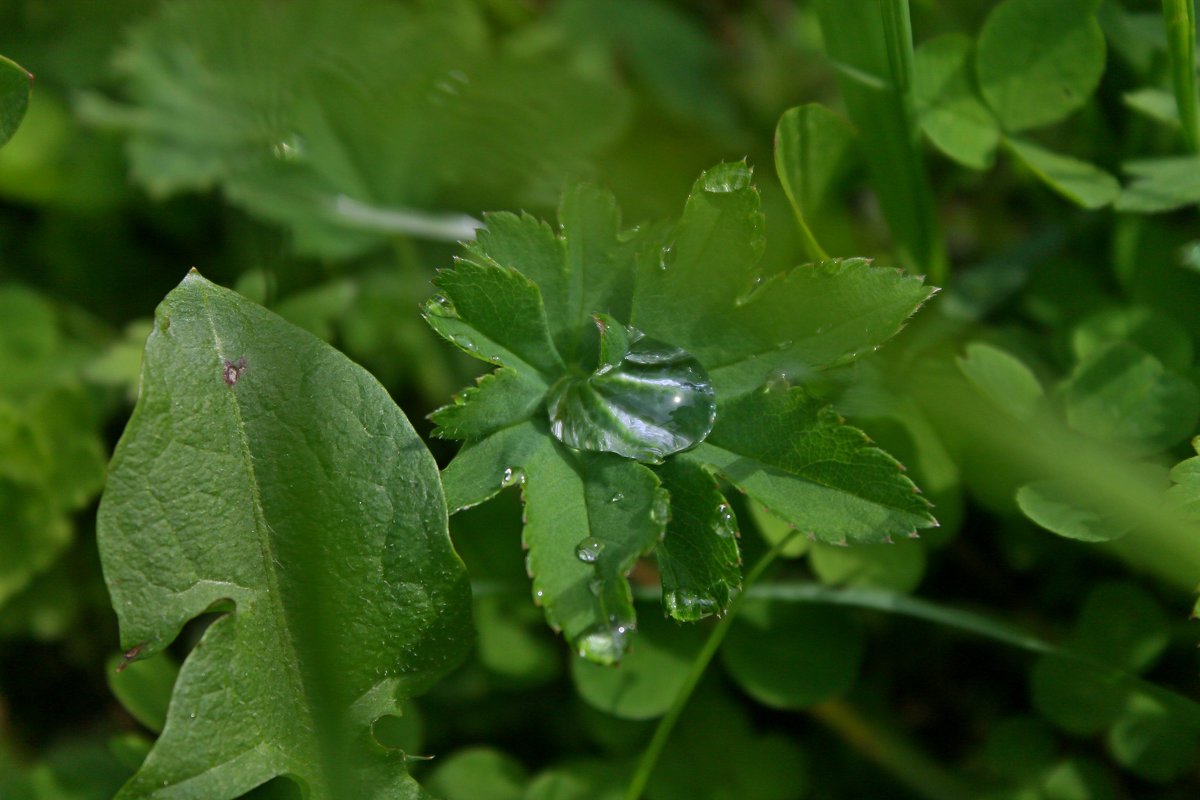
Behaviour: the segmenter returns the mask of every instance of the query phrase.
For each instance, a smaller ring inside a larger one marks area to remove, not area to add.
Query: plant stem
[[[1196,29],[1194,0],[1163,0],[1162,6],[1170,59],[1172,80],[1184,141],[1189,151],[1200,152],[1200,118],[1197,111],[1196,53],[1195,51]]]
[[[746,575],[741,593],[732,601],[725,616],[720,620],[693,661],[689,672],[670,708],[658,724],[651,740],[642,755],[625,795],[625,800],[639,800],[643,793],[660,756],[691,695],[702,678],[709,664],[721,645],[745,597],[750,589],[798,532],[793,531],[772,547],[754,566]]]
[[[916,793],[931,800],[960,800],[975,797],[976,793],[920,750],[912,746],[902,737],[880,725],[867,720],[852,706],[840,699],[833,699],[810,708],[808,712],[833,731],[850,746],[889,772]]]

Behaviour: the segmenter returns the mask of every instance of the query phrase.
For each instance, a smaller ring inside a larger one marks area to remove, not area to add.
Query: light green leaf
[[[548,623],[564,634],[581,655],[600,663],[613,663],[620,659],[637,625],[627,575],[639,557],[649,552],[659,540],[667,522],[669,501],[653,472],[641,464],[610,454],[575,454],[544,434],[525,460],[517,465],[526,475],[524,490],[526,523],[522,538],[529,551],[527,565],[533,580],[534,600],[544,606]]]
[[[1155,213],[1168,211],[1200,203],[1200,156],[1193,155],[1132,161],[1123,163],[1123,169],[1133,180],[1121,193],[1114,206],[1120,211],[1140,213]]]
[[[1176,131],[1180,128],[1180,122],[1177,104],[1174,95],[1170,92],[1154,87],[1144,87],[1137,90],[1124,93],[1121,98],[1128,107]]]
[[[1195,724],[1170,713],[1169,709],[1157,700],[1147,695],[1134,693],[1130,698],[1124,713],[1113,725],[1107,737],[1109,749],[1117,762],[1139,777],[1155,783],[1164,784],[1180,779],[1192,770],[1200,743],[1200,731]]]
[[[577,657],[571,664],[571,677],[580,697],[599,710],[623,719],[642,720],[658,717],[667,712],[685,682],[693,660],[704,643],[705,631],[694,626],[681,626],[656,614],[643,613],[636,646],[624,657],[618,669],[602,666]]]
[[[702,365],[685,351],[655,340],[605,314],[594,317],[600,338],[599,364],[591,374],[579,378],[568,373],[551,388],[547,401],[551,433],[570,448],[593,452],[609,452],[647,463],[659,463],[668,455],[694,446],[708,435],[716,418],[716,394]]]
[[[763,539],[770,545],[776,545],[786,540],[785,544],[778,554],[783,558],[797,558],[805,554],[809,550],[811,543],[806,537],[793,535],[795,527],[772,514],[764,507],[758,504],[750,504],[750,516]]]
[[[309,334],[192,272],[159,308],[144,360],[141,398],[114,456],[98,520],[99,545],[124,647],[134,659],[162,651],[188,621],[209,610],[223,610],[181,667],[164,731],[144,765],[117,796],[235,798],[278,775],[301,781],[310,798],[422,796],[404,768],[404,755],[373,743],[370,725],[381,716],[399,713],[403,699],[428,687],[455,665],[470,644],[469,589],[464,570],[448,539],[444,502],[434,460],[385,390],[370,375]]]
[[[1105,206],[1117,199],[1120,192],[1120,185],[1112,175],[1087,162],[1047,150],[1030,142],[1012,138],[1005,138],[1004,146],[1049,187],[1059,194],[1084,208],[1093,209]]]
[[[842,609],[749,600],[742,605],[722,650],[724,663],[734,680],[757,701],[774,708],[802,709],[843,693],[855,684],[866,640],[854,618]]]
[[[179,667],[165,652],[151,658],[128,662],[117,656],[110,660],[106,673],[109,688],[129,713],[142,724],[155,733],[161,733],[167,717],[168,707],[174,685],[179,673]]]
[[[963,165],[975,169],[986,169],[992,166],[1001,136],[995,117],[979,96],[974,77],[974,44],[970,38],[959,34],[949,34],[924,42],[914,53],[914,96],[918,115],[922,129],[932,142],[948,156]]]
[[[719,407],[716,428],[705,443],[680,457],[707,466],[746,492],[774,515],[826,542],[857,541],[883,542],[936,524],[925,501],[894,459],[873,445],[861,431],[846,424],[831,408],[807,396],[802,390],[767,390],[749,394]]]
[[[1019,359],[996,347],[980,342],[973,342],[967,346],[965,357],[957,359],[958,367],[974,387],[995,406],[1022,420],[1030,420],[1044,401],[1044,392],[1035,375]]]
[[[1019,131],[1057,122],[1085,104],[1098,85],[1105,68],[1105,39],[1094,15],[1099,0],[1006,0],[992,9],[979,35],[976,53],[976,69],[982,93],[1006,131]]]
[[[11,60],[0,55],[0,146],[2,146],[13,136],[20,124],[28,107],[31,92],[33,76]]]
[[[1167,495],[1169,503],[1189,519],[1200,521],[1200,455],[1182,461],[1174,466],[1169,475],[1174,484],[1168,491]],[[1193,448],[1200,454],[1200,436],[1192,441]]]
[[[1176,444],[1193,432],[1200,410],[1200,392],[1191,380],[1164,368],[1160,361],[1133,344],[1126,342],[1117,342],[1095,352],[1078,364],[1060,390],[1068,424],[1077,431],[1120,445],[1137,454],[1154,453]]]
[[[1045,529],[1065,537],[1087,542],[1105,542],[1123,537],[1135,527],[1136,520],[1116,509],[1107,509],[1095,492],[1084,492],[1074,485],[1063,481],[1041,480],[1020,487],[1016,494],[1017,505],[1027,517]]]
[[[467,442],[443,472],[442,479],[449,509],[452,514],[473,507],[495,496],[504,488],[525,483],[526,477],[522,465],[526,463],[541,446],[541,437],[549,434],[544,422],[537,420],[517,423],[479,441]]]
[[[807,255],[814,260],[826,260],[828,256],[816,241],[807,220],[815,215],[825,200],[832,186],[848,169],[855,156],[855,132],[850,124],[820,104],[809,104],[788,109],[780,118],[775,131],[775,166],[777,175],[788,198],[806,243]]]
[[[739,535],[736,516],[712,476],[696,464],[673,458],[655,470],[671,498],[671,517],[662,540],[655,549],[661,579],[664,607],[668,615],[680,621],[693,621],[725,610],[741,585],[741,559],[737,542]]]

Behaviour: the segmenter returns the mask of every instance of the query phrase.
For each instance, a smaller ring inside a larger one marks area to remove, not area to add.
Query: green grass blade
[[[1200,118],[1197,107],[1196,54],[1195,50],[1196,36],[1196,25],[1194,0],[1163,0],[1163,14],[1169,50],[1172,80],[1182,129],[1186,145],[1190,151],[1200,151]]]
[[[926,172],[912,88],[912,42],[908,0],[818,0],[815,4],[829,58],[834,64],[848,114],[861,135],[862,148],[879,202],[894,236],[900,259],[910,271],[927,274],[935,284],[944,283],[949,265],[936,217],[934,197]]]

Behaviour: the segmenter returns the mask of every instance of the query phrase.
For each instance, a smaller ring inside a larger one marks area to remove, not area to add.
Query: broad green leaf
[[[172,691],[179,673],[179,667],[167,653],[160,653],[154,657],[138,661],[126,662],[119,657],[111,658],[106,672],[109,688],[129,713],[143,725],[155,733],[161,733],[165,723]]]
[[[549,392],[547,403],[552,435],[573,449],[595,452],[609,452],[647,463],[660,463],[665,456],[694,446],[709,434],[716,416],[715,392],[702,365],[685,351],[655,340],[607,315],[595,316],[600,338],[599,364],[592,373],[581,378],[566,374]]]
[[[427,781],[428,788],[445,800],[521,800],[528,777],[520,763],[513,758],[497,750],[481,747],[476,747],[457,751],[440,762]]]
[[[927,504],[894,458],[872,445],[863,432],[846,424],[832,409],[798,390],[765,389],[749,394],[719,407],[716,427],[706,442],[680,457],[707,466],[740,488],[776,515],[801,530],[827,542],[856,541],[881,542],[915,533],[915,529],[936,525]]]
[[[1119,184],[1112,175],[1087,162],[1047,150],[1028,141],[1006,137],[1003,145],[1050,188],[1083,208],[1094,209],[1103,207],[1117,200],[1120,190]]]
[[[235,798],[274,777],[285,775],[302,784],[309,798],[422,796],[404,768],[404,755],[374,743],[370,725],[381,716],[400,713],[401,701],[433,684],[462,657],[469,642],[469,589],[463,568],[448,539],[444,502],[433,459],[387,393],[370,375],[306,332],[193,272],[159,307],[143,364],[141,398],[113,459],[98,521],[99,545],[124,647],[131,659],[154,655],[173,641],[185,623],[208,610],[223,611],[182,665],[163,734],[139,772],[117,796]]]
[[[661,580],[664,608],[668,615],[680,621],[692,621],[720,612],[727,607],[741,585],[741,561],[737,540],[739,533],[734,512],[711,475],[693,463],[674,458],[655,470],[670,496],[672,508],[665,535],[655,550]]]
[[[851,615],[844,610],[748,599],[742,606],[722,650],[724,663],[734,680],[755,699],[769,707],[795,710],[805,708],[848,691],[855,683],[865,644],[863,632]]]
[[[23,118],[28,107],[31,92],[33,76],[8,58],[0,56],[0,146],[4,145],[15,133]]]
[[[947,34],[923,43],[914,53],[914,98],[922,129],[932,142],[948,156],[963,165],[975,169],[986,169],[992,166],[1001,136],[995,117],[979,96],[974,77],[974,44],[970,38],[959,34]]]
[[[926,563],[925,549],[920,542],[906,539],[892,545],[884,544],[843,547],[817,542],[809,549],[809,562],[816,576],[825,584],[876,587],[903,593],[916,589],[925,573]]]
[[[1077,431],[1123,446],[1133,453],[1144,454],[1159,451],[1178,443],[1193,432],[1200,410],[1200,391],[1190,379],[1164,368],[1160,361],[1133,344],[1126,342],[1117,342],[1095,352],[1078,364],[1061,388],[1061,395],[1068,424]]]
[[[571,677],[580,697],[595,708],[623,719],[638,720],[650,719],[664,715],[674,702],[687,677],[695,657],[704,643],[706,631],[693,626],[681,626],[654,613],[642,613],[636,646],[622,659],[619,669],[613,669],[578,658],[571,662]]]
[[[1184,372],[1192,366],[1194,355],[1192,339],[1185,328],[1171,317],[1146,307],[1130,307],[1099,311],[1078,324],[1072,333],[1071,342],[1076,359],[1082,361],[1101,348],[1113,342],[1126,341],[1133,343],[1158,359],[1167,369]]]
[[[1059,480],[1041,480],[1021,486],[1016,494],[1017,505],[1027,517],[1045,529],[1065,537],[1087,542],[1101,542],[1114,540],[1124,536],[1136,526],[1136,521],[1118,508],[1108,509],[1095,492],[1083,492],[1075,485]]]
[[[452,241],[467,238],[477,223],[460,213],[433,213],[429,210],[553,203],[565,174],[575,173],[625,128],[630,108],[626,92],[609,77],[573,62],[561,49],[509,47],[493,38],[482,10],[467,2],[399,5],[378,0],[307,0],[280,8],[264,0],[185,1],[160,8],[133,28],[115,60],[129,105],[90,95],[83,110],[90,121],[126,132],[133,177],[156,195],[219,187],[232,202],[260,218],[288,226],[300,251],[337,256],[353,255],[399,234]]]
[[[776,545],[783,541],[788,540],[779,553],[780,558],[797,558],[808,552],[811,542],[806,537],[793,535],[795,527],[772,514],[766,508],[756,504],[750,504],[750,516],[759,532],[765,541],[771,545]]]
[[[1174,97],[1170,92],[1153,87],[1143,87],[1143,88],[1123,94],[1122,99],[1128,107],[1166,126],[1176,130],[1180,129],[1180,123],[1177,104]]]
[[[1034,416],[1045,397],[1041,384],[1027,366],[1014,356],[996,347],[975,341],[966,347],[965,356],[958,359],[958,367],[974,387],[995,406],[1022,420],[1029,420]]]
[[[1110,676],[1097,669],[1060,656],[1046,656],[1038,660],[1031,673],[1031,702],[1041,715],[1060,729],[1077,736],[1093,736],[1102,732],[1119,717],[1130,693],[1129,687],[1111,681]]]
[[[1057,122],[1085,104],[1098,85],[1105,68],[1105,39],[1094,15],[1099,0],[1006,0],[992,9],[980,32],[976,52],[976,70],[982,94],[1006,130],[1015,132]]]
[[[1116,201],[1115,208],[1120,211],[1140,213],[1155,213],[1168,211],[1200,203],[1200,156],[1192,155],[1131,161],[1123,163],[1123,170],[1132,178],[1132,182],[1125,187]]]
[[[808,223],[824,202],[832,186],[848,169],[855,156],[855,131],[846,121],[820,104],[810,104],[789,109],[780,118],[775,131],[775,167],[777,175],[788,198],[805,241],[808,256],[816,261],[829,258],[817,242]]]
[[[1188,519],[1200,521],[1200,456],[1195,456],[1180,462],[1173,467],[1170,473],[1170,478],[1175,485],[1168,490],[1167,497],[1172,507],[1177,509]],[[1193,448],[1200,454],[1200,436],[1192,441]]]
[[[575,762],[553,767],[538,774],[528,785],[522,800],[620,800],[623,796],[623,782],[627,779],[628,766],[606,759]]]
[[[14,780],[0,782],[0,794],[7,800],[110,800],[130,773],[103,745],[77,741],[56,747],[44,758]]]

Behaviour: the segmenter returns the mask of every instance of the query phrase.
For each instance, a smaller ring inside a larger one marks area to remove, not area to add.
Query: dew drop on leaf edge
[[[577,558],[584,563],[592,564],[597,562],[605,548],[605,544],[601,541],[593,537],[587,537],[576,545],[575,552]]]

